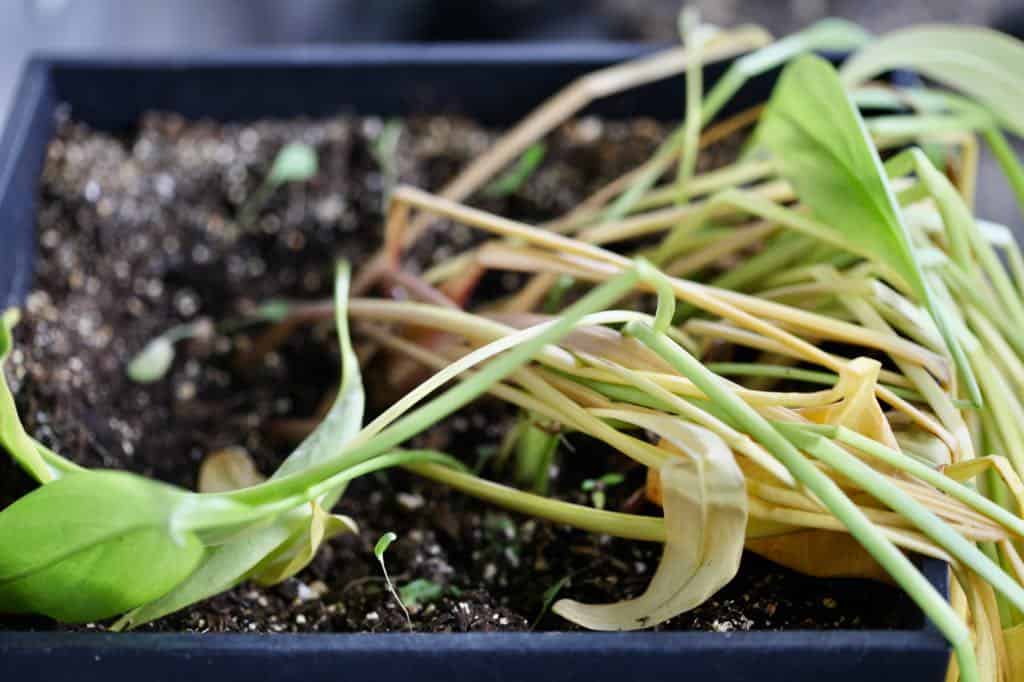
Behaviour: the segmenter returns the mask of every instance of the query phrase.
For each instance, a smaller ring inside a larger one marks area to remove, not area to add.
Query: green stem
[[[988,146],[1007,179],[1015,195],[1019,208],[1024,216],[1024,169],[1003,132],[996,125],[984,130],[983,136]]]
[[[544,518],[557,523],[562,523],[591,532],[602,533],[634,540],[657,542],[665,542],[665,529],[663,518],[628,514],[596,509],[592,507],[574,504],[529,493],[435,464],[413,464],[405,467],[416,473],[488,502],[524,514]]]
[[[990,560],[976,545],[965,538],[916,500],[896,486],[884,476],[821,435],[794,423],[777,423],[773,425],[797,446],[815,457],[848,478],[864,491],[907,519],[927,536],[977,573],[1018,608],[1024,608],[1024,588],[1015,582],[995,563]]]

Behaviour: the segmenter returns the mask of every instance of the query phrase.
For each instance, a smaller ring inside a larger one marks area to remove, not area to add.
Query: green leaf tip
[[[484,196],[495,198],[506,197],[518,191],[541,164],[546,154],[546,146],[542,143],[538,142],[527,148],[515,163],[500,176],[484,188],[483,192]]]
[[[159,380],[166,375],[174,361],[175,353],[173,342],[164,336],[160,336],[149,341],[137,355],[130,362],[127,371],[129,378],[138,383],[151,383]]]
[[[831,64],[818,56],[806,55],[793,60],[783,71],[756,132],[757,139],[769,148],[778,161],[782,174],[793,186],[797,195],[825,225],[842,235],[856,254],[882,264],[903,280],[927,307],[939,330],[964,381],[971,401],[979,406],[982,399],[973,372],[954,331],[950,315],[929,286],[878,153],[867,132],[864,122]]]
[[[444,594],[445,590],[444,586],[429,580],[420,578],[412,581],[399,588],[399,595],[403,603],[408,607],[428,604],[440,598]]]
[[[318,160],[316,151],[312,146],[302,143],[288,143],[278,153],[274,161],[267,179],[268,184],[277,185],[292,182],[300,182],[308,180],[315,176],[318,170]]]
[[[397,534],[389,531],[380,537],[374,548],[374,554],[379,562],[383,563],[383,556],[392,543],[398,538]]]
[[[20,312],[18,308],[12,308],[5,309],[0,320],[0,351],[0,362],[7,357],[13,347],[13,328],[17,325],[20,320]]]

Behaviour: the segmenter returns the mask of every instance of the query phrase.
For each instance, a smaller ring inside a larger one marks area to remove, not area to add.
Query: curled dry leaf
[[[263,585],[272,585],[291,577],[303,569],[314,557],[323,542],[344,533],[357,532],[358,528],[355,522],[347,516],[328,513],[317,501],[310,503],[309,520],[276,552],[270,556],[256,568],[252,575],[254,580]]]
[[[248,451],[239,446],[232,446],[215,452],[205,458],[201,465],[198,480],[198,491],[204,493],[212,493],[225,492],[241,489],[261,483],[267,479],[257,469]]]
[[[842,400],[832,405],[800,409],[801,415],[816,423],[844,426],[891,448],[899,451],[899,445],[890,425],[876,398],[876,391],[881,365],[873,359],[862,357],[853,360],[841,370],[837,389],[843,396]]]
[[[637,412],[631,422],[660,434],[664,448],[680,455],[670,457],[660,470],[667,539],[660,564],[647,590],[637,598],[607,605],[589,605],[567,599],[559,600],[552,609],[564,618],[592,630],[632,630],[654,626],[701,604],[736,575],[742,553],[747,521],[747,499],[743,476],[728,446],[716,434],[669,416]]]
[[[887,574],[856,540],[846,533],[812,530],[748,540],[747,547],[758,554],[779,564],[808,575],[820,577],[859,577],[887,581]],[[895,449],[899,449],[899,443],[876,397],[876,388],[881,365],[873,359],[862,357],[853,360],[842,369],[837,387],[843,398],[835,404],[799,410],[803,416],[814,422],[846,427]]]

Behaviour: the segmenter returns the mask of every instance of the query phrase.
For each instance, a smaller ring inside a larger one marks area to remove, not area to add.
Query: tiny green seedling
[[[582,491],[591,493],[591,500],[594,507],[598,509],[604,509],[607,501],[606,494],[606,490],[620,484],[624,481],[624,476],[616,472],[610,472],[596,479],[586,479],[581,484]]]
[[[386,551],[397,538],[397,534],[393,532],[387,532],[378,540],[374,548],[374,554],[380,564],[388,590],[397,602],[404,614],[410,629],[413,627],[411,617],[402,597],[396,589],[388,573],[384,559],[384,555]]]
[[[316,175],[318,168],[318,161],[315,149],[309,145],[300,143],[289,143],[280,150],[274,161],[266,181],[271,185],[276,186],[286,183],[307,181]]]
[[[386,208],[393,188],[397,185],[399,176],[398,153],[398,145],[402,134],[403,126],[400,120],[393,119],[385,123],[371,145],[371,153],[381,172],[382,180],[382,208]]]
[[[571,580],[576,573],[572,573],[564,576],[545,590],[542,595],[542,602],[541,609],[531,625],[531,630],[536,629],[540,622],[550,610],[553,603],[560,593]]]
[[[536,143],[527,149],[513,165],[495,180],[484,188],[483,195],[490,198],[502,198],[513,194],[520,190],[529,178],[541,164],[546,154],[546,146],[542,143]]]
[[[204,318],[194,322],[177,325],[150,340],[130,361],[127,368],[128,378],[137,383],[151,383],[162,379],[172,367],[176,355],[175,346],[178,342],[199,337],[210,330],[210,326]],[[272,299],[257,307],[251,314],[227,319],[212,327],[217,333],[228,334],[256,324],[280,322],[290,314],[291,306],[286,300]]]
[[[294,142],[285,145],[278,153],[267,176],[259,187],[242,206],[238,215],[238,222],[244,225],[250,224],[280,186],[284,184],[308,181],[318,173],[318,158],[315,148],[307,144]]]
[[[429,580],[420,578],[412,581],[404,585],[398,590],[401,602],[405,604],[406,607],[411,608],[431,603],[442,597],[445,592],[445,586]]]
[[[128,376],[137,383],[150,383],[158,380],[167,374],[172,364],[175,356],[174,341],[166,336],[160,336],[149,341],[137,355],[133,358],[128,367]]]

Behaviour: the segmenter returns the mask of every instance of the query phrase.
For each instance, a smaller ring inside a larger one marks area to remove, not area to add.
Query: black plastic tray
[[[315,681],[322,680],[585,680],[589,682],[639,680],[736,680],[783,681],[942,680],[949,657],[948,647],[936,629],[922,618],[918,629],[895,631],[856,631],[431,634],[317,634],[295,635],[0,632],[0,680],[104,682],[132,677],[149,681],[190,679]],[[34,251],[37,183],[58,105],[69,105],[76,118],[105,130],[129,129],[147,109],[166,109],[190,116],[228,120],[351,113],[398,115],[420,112],[457,112],[491,124],[510,124],[564,84],[589,71],[653,49],[632,45],[553,46],[516,44],[500,46],[374,46],[234,52],[201,56],[133,57],[40,56],[27,63],[0,145],[0,305],[18,304],[30,286]],[[683,108],[683,81],[677,77],[595,103],[586,111],[612,117],[639,115],[678,119]],[[751,81],[732,105],[733,110],[767,98],[775,73]],[[947,569],[943,563],[924,559],[922,566],[931,583],[946,593]],[[712,83],[725,66],[708,66],[705,80]]]

